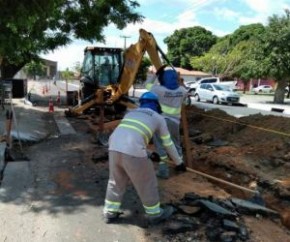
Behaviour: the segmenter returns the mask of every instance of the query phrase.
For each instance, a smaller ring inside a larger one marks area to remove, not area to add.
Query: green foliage
[[[210,72],[214,75],[227,76],[232,78],[236,77],[247,80],[251,78],[262,76],[261,65],[261,49],[260,44],[265,32],[265,28],[260,24],[251,24],[246,26],[242,26],[232,34],[219,39],[215,45],[203,56],[199,57],[192,57],[190,62],[194,69]]]
[[[265,42],[264,47],[265,57],[266,57],[263,63],[265,72],[267,76],[271,77],[278,82],[277,91],[276,89],[274,100],[275,103],[283,103],[285,95],[284,96],[284,91],[288,81],[290,80],[290,27],[290,11],[285,9],[285,16],[280,16],[274,15],[269,18],[269,23],[266,29]]]
[[[74,72],[70,70],[69,69],[68,67],[65,71],[61,71],[60,74],[61,79],[67,80],[66,81],[75,79],[74,76]]]
[[[145,56],[142,59],[141,63],[136,76],[136,82],[134,83],[142,83],[146,80],[148,71],[148,69],[151,65],[151,62],[149,58]]]
[[[77,72],[75,73],[80,73],[81,71],[81,66],[82,66],[80,62],[75,62],[77,63],[74,63],[73,71]]]
[[[290,14],[289,10],[285,10],[285,16],[278,17],[280,16],[275,15],[269,18],[269,25],[267,26],[265,40],[265,48],[266,58],[265,65],[268,71],[269,69],[268,75],[278,80],[289,79],[290,77],[290,44],[289,46],[290,40]]]
[[[233,48],[238,44],[243,41],[250,41],[260,39],[262,35],[263,36],[265,32],[265,28],[262,24],[258,23],[254,23],[256,24],[252,24],[241,26],[230,35],[228,36],[229,42],[229,48]]]
[[[167,55],[169,59],[173,64],[174,66],[178,66],[189,69],[192,69],[190,62],[190,58],[196,56],[201,56],[210,49],[212,45],[216,43],[217,37],[203,27],[197,26],[196,27],[186,28],[174,31],[173,35],[169,36],[170,37],[165,38],[164,42],[168,45],[168,51]]]
[[[36,61],[34,60],[29,63],[25,65],[24,70],[27,74],[28,76],[32,76],[34,80],[35,78],[36,80],[36,76],[44,76],[45,74],[45,67],[42,61],[40,60]]]
[[[4,69],[12,64],[16,67],[21,67],[40,53],[56,49],[57,47],[64,46],[70,43],[73,38],[91,41],[104,41],[103,28],[113,23],[117,28],[121,29],[125,27],[127,23],[133,23],[142,21],[143,17],[133,10],[139,6],[138,1],[128,0],[122,0],[118,1],[110,0],[92,0],[88,1],[78,0],[39,0],[35,1],[25,0],[15,2],[10,0],[0,0],[0,14],[1,18],[0,25],[0,61],[2,72],[4,75],[11,75],[14,73],[9,73]]]

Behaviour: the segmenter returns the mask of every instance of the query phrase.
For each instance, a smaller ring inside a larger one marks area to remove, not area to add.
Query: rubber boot
[[[164,162],[160,162],[162,163],[159,163],[157,174],[156,173],[157,177],[158,177],[162,179],[168,179],[169,177],[169,170],[168,165]]]
[[[156,225],[170,218],[174,212],[175,211],[173,207],[171,206],[165,206],[164,208],[160,208],[160,213],[157,215],[147,215],[148,226],[149,225]]]
[[[103,214],[103,218],[105,222],[105,223],[109,224],[112,223],[116,223],[118,220],[121,214],[124,214],[121,212],[104,212]]]

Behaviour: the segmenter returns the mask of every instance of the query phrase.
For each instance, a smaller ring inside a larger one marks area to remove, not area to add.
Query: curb
[[[278,112],[283,113],[284,111],[284,109],[278,108],[271,108],[271,111],[276,112]]]

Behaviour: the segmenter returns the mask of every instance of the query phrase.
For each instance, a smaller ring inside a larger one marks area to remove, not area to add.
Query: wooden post
[[[68,81],[66,78],[66,89],[65,87],[66,91],[66,105],[68,105]]]
[[[181,114],[181,118],[183,133],[183,141],[185,148],[186,154],[186,158],[185,163],[187,167],[192,168],[193,166],[193,162],[191,150],[191,142],[189,138],[189,135],[188,124],[186,112],[186,107],[184,104],[182,107]]]

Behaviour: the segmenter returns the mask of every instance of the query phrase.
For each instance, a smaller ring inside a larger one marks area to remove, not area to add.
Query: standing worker
[[[180,127],[181,111],[182,105],[184,101],[187,96],[187,91],[184,86],[179,84],[178,75],[176,71],[172,69],[165,69],[162,66],[156,73],[160,84],[154,84],[155,79],[148,80],[145,84],[145,88],[157,95],[161,106],[162,112],[167,124],[171,137],[178,152],[180,157],[184,157],[183,156],[182,148],[180,142]],[[156,150],[160,157],[160,161],[157,173],[158,178],[166,179],[169,177],[168,158],[167,154],[161,144],[162,142],[160,138],[156,136],[153,137],[154,143]],[[180,166],[176,166],[174,170],[184,172],[187,170],[183,162]]]
[[[104,217],[107,223],[115,222],[121,214],[120,209],[122,199],[130,179],[131,180],[140,198],[143,205],[148,223],[152,225],[157,224],[169,218],[172,214],[174,210],[171,206],[160,207],[159,195],[157,178],[155,174],[153,163],[149,160],[147,152],[147,146],[155,132],[162,139],[164,147],[177,166],[183,163],[172,141],[164,118],[160,115],[161,111],[157,96],[150,92],[146,92],[140,98],[140,107],[131,111],[125,115],[121,122],[111,135],[109,141],[109,168],[110,172],[105,201],[104,212]]]

